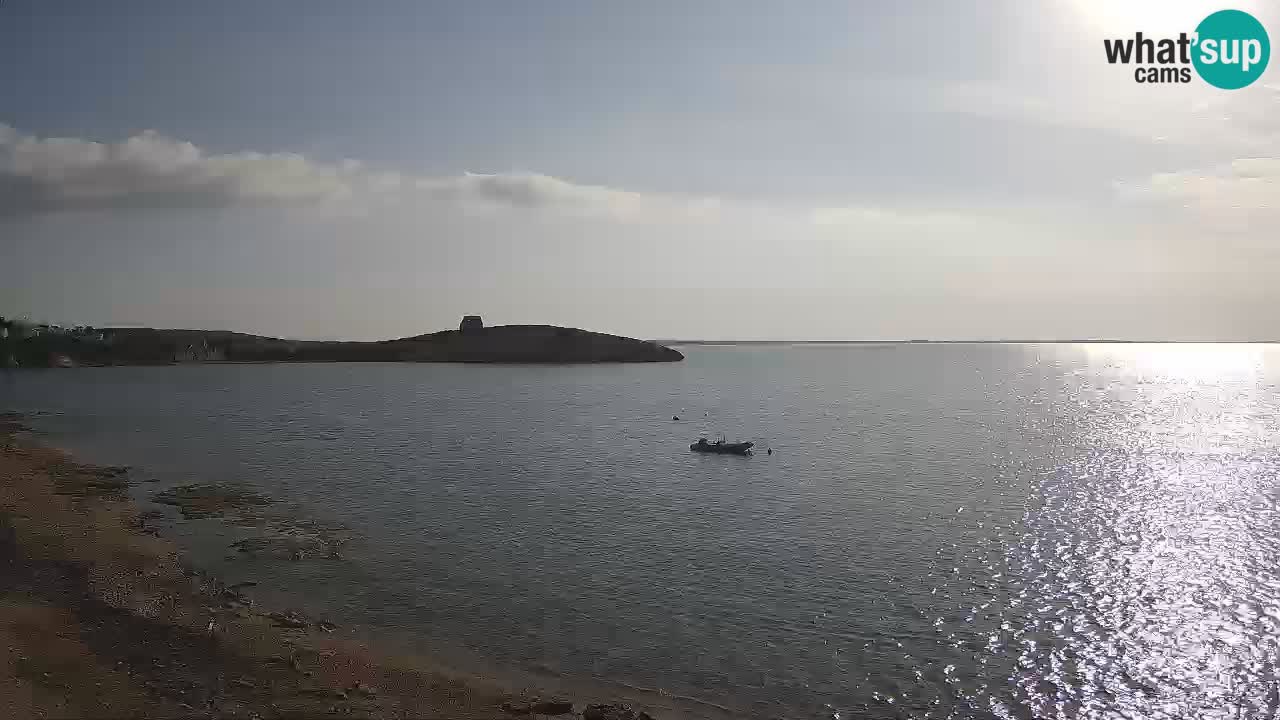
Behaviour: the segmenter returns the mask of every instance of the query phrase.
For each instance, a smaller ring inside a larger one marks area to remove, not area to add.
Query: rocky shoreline
[[[129,468],[88,465],[38,442],[16,415],[0,414],[0,654],[0,716],[16,718],[60,717],[215,717],[280,718],[339,717],[448,718],[580,717],[589,720],[653,720],[649,711],[627,704],[511,690],[490,679],[426,668],[382,656],[368,646],[335,635],[336,623],[289,610],[268,610],[255,605],[251,582],[231,585],[181,563],[176,547],[160,534],[128,496]],[[342,542],[331,535],[297,533],[256,512],[268,501],[241,489],[199,484],[160,492],[157,502],[173,504],[188,518],[236,512],[269,528],[264,541],[246,543],[239,552],[287,552],[292,560],[309,551],[336,552]]]

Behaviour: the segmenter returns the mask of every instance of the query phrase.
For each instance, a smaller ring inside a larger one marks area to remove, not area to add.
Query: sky
[[[1132,67],[1107,65],[1102,39],[1189,32],[1220,4],[1195,0],[958,0],[947,2],[488,2],[82,2],[2,0],[0,9],[0,314],[62,323],[222,329],[309,339],[383,339],[455,327],[462,314],[482,314],[487,324],[549,323],[648,338],[713,339],[1280,339],[1280,71],[1273,66],[1248,88],[1222,91],[1207,84],[1135,84]],[[1250,12],[1280,37],[1280,3],[1242,0],[1230,6]]]

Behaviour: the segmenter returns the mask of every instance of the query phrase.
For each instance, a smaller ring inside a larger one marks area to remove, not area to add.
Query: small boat
[[[708,453],[721,454],[749,455],[754,444],[751,442],[728,443],[723,440],[718,440],[713,443],[706,440],[706,438],[701,438],[690,446],[691,451]]]

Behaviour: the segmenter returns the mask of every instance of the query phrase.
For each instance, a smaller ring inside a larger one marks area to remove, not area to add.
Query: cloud
[[[72,210],[133,207],[168,208],[221,207],[244,203],[291,203],[324,200],[343,196],[350,191],[350,175],[358,169],[348,165],[318,165],[297,154],[244,152],[211,156],[192,144],[147,131],[119,143],[102,143],[73,138],[39,138],[22,135],[9,126],[0,126],[0,215],[25,215]]]
[[[1185,207],[1217,213],[1227,213],[1233,211],[1280,211],[1280,158],[1263,157],[1237,159],[1215,168],[1154,174],[1146,180],[1138,183],[1117,183],[1117,189],[1123,196],[1173,202]]]
[[[736,228],[773,229],[786,232],[820,230],[828,237],[872,239],[882,235],[914,233],[929,237],[993,226],[994,218],[978,213],[918,207],[880,207],[857,198],[844,205],[787,207],[727,201],[711,196],[650,192],[579,183],[537,172],[469,173],[445,176],[424,176],[374,169],[358,161],[321,162],[296,153],[239,152],[218,154],[150,130],[113,144],[73,138],[37,138],[0,124],[0,219],[70,212],[128,209],[185,209],[257,206],[310,208],[314,217],[427,217],[443,213],[544,215],[551,218],[596,219],[628,224],[663,223],[687,224],[726,223]]]
[[[366,207],[377,204],[439,202],[471,208],[533,210],[627,220],[673,216],[692,218],[714,213],[720,204],[714,198],[690,198],[578,184],[547,175],[523,172],[432,177],[417,177],[371,170],[358,162],[323,163],[298,154],[246,152],[213,155],[192,144],[148,130],[118,143],[104,143],[74,138],[40,138],[23,135],[10,126],[0,125],[0,216],[23,216],[70,211],[133,208],[219,208],[243,205],[349,205]]]
[[[498,174],[467,173],[461,176],[421,179],[414,184],[416,188],[432,198],[465,204],[471,207],[534,209],[578,216],[600,216],[620,220],[636,220],[659,217],[692,219],[711,216],[719,210],[721,204],[716,198],[680,196],[656,193],[644,193],[601,186],[576,184],[562,179],[542,174],[523,172]]]

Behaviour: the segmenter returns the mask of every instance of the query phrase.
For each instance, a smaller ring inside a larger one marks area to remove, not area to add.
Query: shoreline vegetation
[[[365,643],[334,631],[338,625],[293,611],[268,611],[254,604],[252,581],[231,585],[184,564],[175,545],[161,536],[129,495],[129,468],[88,465],[40,442],[14,413],[0,413],[0,642],[0,715],[7,717],[231,717],[256,718],[365,717],[414,718],[582,718],[586,720],[653,720],[641,704],[661,718],[684,717],[675,698],[649,693],[616,699],[595,690],[587,697],[529,689],[515,690],[500,680],[455,672],[426,661],[380,654]],[[202,484],[160,494],[156,501],[177,506],[185,517],[205,517],[235,508],[255,508],[265,503],[261,497]]]
[[[23,367],[52,367],[135,365],[224,362],[414,362],[491,363],[601,363],[672,362],[684,360],[682,353],[654,342],[572,328],[547,325],[511,325],[448,330],[409,337],[369,342],[341,341],[301,341],[224,331],[135,328],[60,328],[49,326],[10,327],[5,325],[0,364]]]

